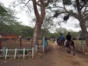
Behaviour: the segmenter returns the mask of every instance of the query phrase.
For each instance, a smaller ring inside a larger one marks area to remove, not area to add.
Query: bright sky
[[[27,14],[23,11],[19,10],[19,8],[17,8],[16,11],[21,11],[17,13],[16,17],[20,18],[19,19],[18,21],[21,21],[23,25],[28,25],[29,27],[30,23],[28,23],[32,20],[30,19],[29,20]],[[4,4],[5,7],[9,7],[9,6],[11,3],[12,2],[15,0],[0,0],[0,2]],[[33,26],[32,24],[31,26]],[[30,17],[29,17],[29,18],[30,18]]]
[[[79,23],[76,19],[72,19],[72,18],[68,20],[67,23],[62,23],[60,27],[63,27],[69,30],[79,31],[81,29],[76,27],[75,28],[75,24],[79,24]],[[26,16],[28,15],[24,13],[26,12],[21,12],[17,14],[18,19],[19,17],[19,21],[21,21],[24,25],[33,26],[35,25],[31,24],[30,25],[31,21],[30,23],[31,19],[31,17]],[[15,0],[0,0],[0,2],[4,4],[5,7],[9,7],[10,3]],[[29,18],[30,18],[29,20],[28,18]]]

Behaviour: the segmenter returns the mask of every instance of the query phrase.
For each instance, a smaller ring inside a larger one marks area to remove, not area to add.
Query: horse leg
[[[61,41],[61,50],[64,50],[63,41]]]
[[[72,46],[73,56],[75,56],[75,46],[73,40],[71,46]]]
[[[70,46],[70,42],[68,40],[66,43],[67,51],[69,54],[71,50]]]
[[[67,47],[67,53],[69,51],[69,47]]]
[[[71,47],[69,45],[67,48],[67,52],[70,53],[71,51]]]
[[[64,44],[64,40],[62,43],[62,50],[65,50]]]
[[[61,42],[61,51],[62,49],[62,40]]]
[[[62,44],[60,40],[60,46],[59,44],[61,51],[62,49]]]

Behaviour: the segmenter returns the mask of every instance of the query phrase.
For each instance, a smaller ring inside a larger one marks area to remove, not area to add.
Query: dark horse
[[[67,51],[69,54],[72,50],[73,51],[73,55],[75,55],[75,46],[73,41],[71,40],[70,40],[66,42]]]
[[[60,40],[59,47],[60,45],[60,49],[64,50],[64,41],[66,40]]]

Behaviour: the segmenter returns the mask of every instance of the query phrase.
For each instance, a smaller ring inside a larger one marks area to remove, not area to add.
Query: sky
[[[21,21],[23,25],[28,25],[29,26],[30,25],[29,21],[31,21],[31,19],[28,19],[28,18],[27,14],[23,11],[19,10],[19,8],[16,8],[17,13],[16,17],[20,18],[17,20],[20,21]],[[15,0],[0,0],[0,2],[4,4],[5,7],[9,7],[9,6],[11,3],[12,2]],[[31,26],[32,26],[33,25],[31,25]]]
[[[66,22],[68,23],[61,23],[61,25],[56,27],[62,27],[67,29],[68,30],[79,31],[80,29],[80,28],[75,26],[75,24],[79,24],[79,21],[76,19],[71,18]],[[21,21],[23,25],[25,25],[33,27],[35,25],[31,23],[31,17],[31,16],[28,17],[26,13],[23,11],[21,12],[19,12],[16,16],[20,19],[17,21]],[[4,4],[5,7],[9,7],[10,3],[15,0],[0,0],[0,2]],[[29,17],[30,19],[28,19]]]

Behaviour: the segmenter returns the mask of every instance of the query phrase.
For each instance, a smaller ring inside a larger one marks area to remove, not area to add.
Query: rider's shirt
[[[62,40],[64,40],[64,36],[62,35],[60,35],[59,39]]]
[[[67,40],[71,40],[71,35],[67,35],[66,38]]]

